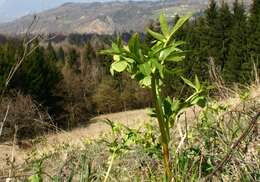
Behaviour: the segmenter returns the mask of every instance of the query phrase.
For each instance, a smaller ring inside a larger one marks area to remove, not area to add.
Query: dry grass
[[[58,133],[54,134],[50,134],[40,138],[35,141],[32,141],[34,144],[32,148],[28,149],[21,149],[16,146],[15,157],[16,165],[20,165],[24,163],[24,160],[28,158],[28,154],[36,153],[39,155],[48,153],[55,150],[57,146],[64,145],[68,145],[78,147],[83,149],[86,143],[90,139],[97,139],[101,136],[109,132],[111,128],[101,121],[108,119],[127,126],[131,128],[138,128],[142,126],[145,122],[149,122],[151,119],[147,114],[147,110],[144,109],[140,110],[136,110],[118,113],[103,115],[94,118],[89,121],[87,126],[78,128],[68,132],[62,131]],[[193,123],[199,115],[199,110],[197,108],[186,110],[186,115],[182,115],[180,119],[182,121],[187,121],[188,123],[183,122],[179,122],[176,133],[179,137],[175,137],[181,139],[185,134],[185,126],[182,124],[188,124]],[[241,98],[241,94],[236,94],[231,98],[221,101],[221,104],[227,105],[229,109],[224,115],[229,115],[226,113],[235,111],[236,113],[240,112],[242,106],[244,101]],[[0,150],[2,155],[0,157],[0,168],[4,168],[7,167],[6,162],[12,150],[12,146],[8,146],[7,143],[0,145]],[[246,100],[247,100],[249,104],[260,103],[260,86],[252,86],[248,91],[249,95]],[[259,146],[259,139],[249,145],[249,149],[248,151],[247,157],[248,159],[252,152],[256,156],[255,152]],[[182,145],[180,142],[180,148],[178,150],[182,150]]]
[[[146,122],[150,122],[152,118],[147,114],[149,110],[145,109],[141,109],[139,110],[135,110],[123,112],[101,115],[97,117],[93,118],[88,122],[86,127],[82,127],[76,128],[70,131],[61,131],[54,134],[49,134],[45,136],[39,138],[32,141],[23,141],[28,143],[29,142],[34,144],[32,148],[28,148],[24,149],[23,147],[16,146],[15,155],[16,164],[21,165],[32,151],[43,154],[53,150],[59,145],[64,144],[74,145],[79,147],[83,147],[86,140],[91,139],[97,139],[103,135],[111,131],[110,127],[103,122],[108,119],[117,123],[122,124],[131,128],[135,128],[137,129],[144,125]],[[2,155],[0,157],[0,168],[6,165],[6,160],[9,156],[10,159],[10,154],[12,150],[12,145],[11,141],[1,144],[0,145],[0,150]],[[191,120],[191,118],[195,118],[197,112],[198,113],[197,107],[195,110],[193,109],[188,110],[186,116],[184,114],[179,120],[183,120],[187,117],[186,119]]]

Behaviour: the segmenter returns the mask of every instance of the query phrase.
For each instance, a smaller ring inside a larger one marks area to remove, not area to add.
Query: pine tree
[[[193,25],[193,28],[190,28],[190,32],[188,32],[188,36],[186,40],[188,46],[190,46],[186,49],[191,51],[191,52],[187,54],[186,58],[184,62],[186,64],[183,66],[190,65],[191,72],[190,70],[188,73],[188,77],[196,75],[198,75],[201,79],[206,80],[208,79],[208,44],[208,40],[206,36],[207,32],[206,24],[205,19],[204,17],[198,17],[195,21]]]
[[[65,53],[62,47],[59,47],[57,54],[57,56],[58,60],[62,61],[63,63],[65,59]]]
[[[51,43],[52,42],[49,42],[46,50],[46,59],[52,62],[57,62],[58,59],[55,51]]]
[[[243,64],[248,61],[247,48],[247,24],[245,10],[244,5],[240,3],[236,0],[233,5],[233,17],[232,19],[234,23],[234,25],[231,31],[230,38],[231,36],[231,42],[229,48],[228,57],[225,69],[224,70],[224,76],[226,80],[226,81],[235,82],[241,82],[243,78],[244,72],[242,69],[242,64]]]
[[[67,54],[66,58],[67,64],[71,67],[75,64],[79,56],[76,50],[77,49],[71,48],[70,48]]]
[[[88,41],[84,47],[83,54],[83,60],[85,61],[89,61],[89,62],[96,57],[96,55],[94,50],[90,42]]]
[[[249,25],[249,31],[248,46],[249,52],[252,57],[252,59],[257,60],[260,58],[260,38],[259,40],[260,34],[260,1],[258,0],[253,0],[253,3],[250,10]]]
[[[20,90],[27,94],[31,94],[34,98],[40,101],[45,102],[49,99],[61,78],[60,72],[58,70],[56,66],[52,61],[48,60],[45,59],[44,50],[45,49],[41,47],[37,47],[25,60],[21,67],[17,72],[15,75],[14,79],[12,82],[12,87]],[[36,40],[33,47],[37,46],[38,42]]]
[[[215,26],[218,15],[218,8],[217,4],[215,0],[210,0],[209,5],[209,6],[205,11],[206,19],[209,27],[210,26],[212,27]]]
[[[232,16],[231,12],[230,12],[228,4],[224,2],[222,2],[219,12],[216,26],[216,30],[218,34],[218,35],[215,41],[217,42],[216,47],[215,46],[217,53],[217,57],[216,57],[218,62],[217,62],[220,66],[221,70],[223,71],[225,64],[227,61],[230,43],[230,34],[232,27],[233,23]]]
[[[205,28],[206,30],[204,36],[206,41],[205,42],[205,48],[207,51],[208,57],[212,57],[216,59],[217,55],[217,48],[218,44],[219,44],[217,40],[218,38],[218,33],[216,28],[218,21],[217,23],[218,17],[218,8],[217,4],[215,0],[210,0],[209,6],[205,11]]]
[[[15,63],[16,60],[14,55],[16,54],[15,51],[16,50],[17,50],[13,43],[8,41],[8,42],[0,46],[0,87],[1,93],[5,88],[5,83],[6,85],[7,78],[11,70],[11,69]]]

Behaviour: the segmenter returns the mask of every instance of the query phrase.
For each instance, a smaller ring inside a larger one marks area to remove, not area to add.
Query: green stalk
[[[110,162],[109,167],[106,174],[104,181],[105,182],[106,182],[109,176],[110,172],[112,168],[112,165],[114,161],[116,154],[116,152],[113,152]]]
[[[167,129],[166,124],[168,123],[165,123],[164,118],[162,106],[161,101],[159,87],[158,80],[157,80],[155,75],[153,75],[152,78],[152,85],[151,83],[152,89],[152,93],[155,104],[156,113],[160,131],[161,135],[161,139],[163,154],[164,164],[165,174],[168,180],[170,180],[172,176],[172,175],[169,162],[169,149],[168,144],[169,138]]]

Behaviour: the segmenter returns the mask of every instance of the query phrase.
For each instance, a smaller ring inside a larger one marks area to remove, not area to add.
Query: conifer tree
[[[218,40],[218,33],[216,28],[218,21],[217,23],[218,15],[218,8],[217,4],[215,0],[210,0],[209,6],[205,11],[205,25],[206,31],[204,36],[206,41],[204,46],[205,46],[208,55],[206,56],[216,58],[217,56],[217,48],[216,48],[218,45],[217,38]]]
[[[51,43],[52,42],[48,42],[48,45],[46,51],[46,59],[52,62],[57,62],[58,59],[57,58],[56,52],[55,51]]]
[[[36,99],[43,102],[47,102],[47,101],[53,93],[53,91],[56,87],[56,85],[59,81],[61,78],[60,72],[58,70],[56,66],[52,61],[48,60],[45,59],[44,52],[44,48],[40,47],[37,47],[25,60],[21,67],[17,72],[12,83],[12,87],[22,90],[25,94],[30,94]],[[33,47],[37,46],[38,42],[36,40]]]
[[[218,8],[217,4],[215,0],[210,0],[209,5],[209,6],[205,11],[206,18],[208,25],[213,27],[216,23],[216,22],[218,15]]]
[[[96,57],[95,52],[90,42],[88,41],[84,47],[83,54],[83,60],[88,61],[90,61]]]
[[[16,52],[15,50],[17,50],[13,43],[8,41],[8,42],[0,46],[0,87],[1,93],[5,88],[5,84],[10,71],[12,67],[15,63],[16,60],[14,54],[15,56]]]
[[[227,81],[236,82],[242,81],[244,73],[242,69],[242,64],[246,63],[249,59],[247,53],[247,24],[245,10],[244,5],[240,3],[236,0],[233,5],[233,19],[234,25],[232,29],[230,34],[231,42],[229,48],[228,57],[226,66],[224,70],[224,76]]]
[[[222,2],[221,6],[219,9],[218,17],[216,26],[217,36],[215,39],[216,45],[215,44],[215,49],[217,54],[216,59],[217,63],[219,64],[222,71],[224,70],[225,64],[227,61],[229,49],[230,39],[230,34],[232,27],[233,22],[232,19],[232,15],[229,9],[228,3]]]
[[[66,59],[67,63],[70,67],[74,66],[72,65],[75,64],[78,58],[78,54],[76,50],[74,48],[70,48],[67,54]]]
[[[257,60],[259,60],[260,58],[260,20],[260,0],[253,0],[253,2],[250,10],[249,25],[249,33],[248,46],[249,52],[252,57],[252,59]]]
[[[57,56],[58,60],[62,61],[63,63],[65,59],[65,53],[62,47],[59,47],[57,54]]]
[[[205,36],[207,33],[207,29],[205,19],[204,17],[199,17],[194,20],[193,26],[191,27],[186,40],[187,44],[185,45],[189,46],[185,49],[189,50],[185,59],[184,64],[185,68],[188,64],[190,69],[186,74],[188,78],[192,76],[196,75],[200,76],[201,79],[206,80],[207,80],[208,76],[208,47],[208,40],[206,36]]]

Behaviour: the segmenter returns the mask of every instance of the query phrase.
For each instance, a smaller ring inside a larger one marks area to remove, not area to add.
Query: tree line
[[[182,40],[186,41],[186,48],[191,51],[188,52],[183,66],[186,68],[186,74],[189,75],[197,74],[206,81],[209,77],[209,68],[208,67],[210,59],[212,59],[227,84],[238,83],[251,83],[253,76],[254,65],[259,71],[260,67],[260,1],[258,0],[253,0],[248,13],[245,6],[242,2],[236,0],[231,7],[230,5],[223,0],[220,5],[214,0],[210,0],[209,5],[202,16],[196,17],[185,26],[178,36]]]
[[[10,109],[13,113],[8,113],[13,116],[6,118],[11,120],[4,126],[13,127],[17,123],[28,128],[22,127],[26,131],[20,132],[24,135],[30,131],[39,131],[38,129],[32,130],[31,125],[21,124],[18,117],[22,117],[24,122],[31,122],[41,116],[38,112],[16,113],[24,108],[34,110],[36,105],[40,106],[41,112],[47,112],[53,120],[47,119],[48,122],[53,122],[57,127],[64,128],[71,128],[81,124],[86,124],[89,118],[99,114],[146,107],[150,105],[151,101],[150,93],[146,90],[140,89],[135,81],[131,80],[127,75],[122,75],[114,77],[110,76],[109,67],[111,63],[110,57],[99,54],[100,51],[108,47],[108,39],[112,40],[112,36],[98,36],[94,35],[83,44],[76,41],[73,43],[66,43],[56,44],[51,41],[40,41],[36,39],[29,44],[29,51],[32,51],[30,55],[26,56],[19,68],[15,73],[7,87],[6,86],[6,81],[12,69],[22,57],[25,49],[22,39],[7,37],[0,45],[0,89],[2,94],[0,110],[4,117],[7,107],[11,104]],[[32,105],[27,107],[28,103]],[[46,115],[41,115],[42,118]]]

